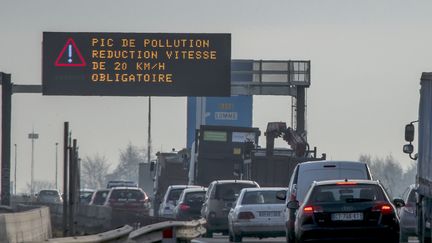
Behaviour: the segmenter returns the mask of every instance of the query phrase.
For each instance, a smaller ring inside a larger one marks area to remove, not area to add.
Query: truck
[[[187,185],[188,181],[188,163],[190,155],[189,151],[187,149],[183,149],[179,151],[174,150],[170,152],[156,152],[156,160],[150,163],[150,169],[151,175],[153,179],[153,201],[152,199],[153,207],[153,211],[155,215],[159,212],[159,207],[162,201],[164,196],[167,189],[170,185]]]
[[[321,157],[317,157],[317,149],[310,150],[309,145],[304,137],[300,135],[297,131],[287,126],[285,122],[269,122],[265,133],[266,139],[266,148],[262,148],[257,144],[247,143],[244,152],[244,179],[256,181],[260,186],[269,187],[288,187],[290,177],[297,164],[306,161],[325,160],[326,156],[324,153]],[[279,137],[286,141],[291,148],[274,148],[274,140]]]
[[[196,131],[195,141],[192,146],[191,153],[191,157],[189,169],[189,185],[198,185],[206,187],[214,180],[242,179],[243,175],[243,152],[245,143],[249,141],[257,144],[260,133],[259,128],[228,126],[205,125],[201,125],[199,130]]]
[[[321,157],[317,157],[317,149],[310,150],[305,138],[291,128],[286,126],[285,122],[269,122],[265,133],[266,139],[266,148],[261,148],[258,143],[261,132],[258,128],[227,126],[216,126],[202,125],[196,135],[196,140],[192,148],[189,175],[189,184],[193,185],[208,186],[211,181],[218,180],[224,180],[228,179],[239,180],[249,180],[256,181],[261,186],[275,186],[282,187],[287,186],[292,172],[297,164],[304,161],[325,160],[325,153]],[[274,148],[274,139],[281,136],[291,147],[286,149]]]
[[[410,159],[417,160],[417,172],[416,179],[417,193],[416,198],[417,220],[417,230],[419,241],[421,243],[430,243],[432,237],[431,233],[432,215],[432,72],[423,72],[421,76],[420,89],[420,97],[418,119],[409,123],[405,127],[405,140],[410,143],[403,145],[403,152],[409,154]],[[414,146],[412,143],[414,140],[415,128],[414,123],[418,123],[418,138],[417,143],[418,149],[416,154],[414,151]]]

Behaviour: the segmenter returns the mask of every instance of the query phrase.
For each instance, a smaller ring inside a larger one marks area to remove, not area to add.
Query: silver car
[[[406,205],[400,209],[399,213],[400,221],[400,242],[408,242],[408,237],[413,236],[417,236],[417,232],[416,201],[416,189],[415,185],[411,185],[408,189],[406,194],[405,197],[405,201]]]
[[[168,187],[162,202],[159,207],[159,210],[158,215],[161,217],[170,218],[174,218],[174,209],[176,206],[181,194],[182,194],[183,190],[187,188],[195,188],[200,186],[188,185],[172,185]]]
[[[277,199],[276,194],[281,191],[286,191],[287,188],[269,187],[267,188],[248,188],[242,189],[238,198],[232,209],[230,211],[228,216],[229,232],[229,238],[230,242],[241,242],[244,236],[261,238],[285,236],[285,222],[283,212],[286,206],[284,200]]]

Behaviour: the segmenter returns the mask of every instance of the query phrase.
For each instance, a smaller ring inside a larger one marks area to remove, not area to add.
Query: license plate
[[[279,211],[259,211],[259,216],[262,217],[279,217],[281,214],[281,212]]]
[[[332,222],[333,221],[356,221],[363,220],[363,213],[335,213],[331,215]]]

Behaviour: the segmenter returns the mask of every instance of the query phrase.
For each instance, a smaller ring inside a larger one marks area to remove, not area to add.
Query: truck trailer
[[[432,215],[432,72],[424,72],[421,77],[420,88],[420,96],[418,120],[411,122],[405,126],[405,140],[410,143],[403,146],[403,151],[408,154],[409,154],[410,158],[417,161],[417,168],[416,185],[418,189],[416,197],[417,219],[417,227],[419,242],[422,243],[430,243],[432,237],[431,233]],[[418,152],[414,154],[414,147],[412,143],[414,140],[414,124],[418,122]]]

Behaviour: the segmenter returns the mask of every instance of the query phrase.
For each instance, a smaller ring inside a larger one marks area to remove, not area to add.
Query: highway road
[[[213,238],[201,238],[193,240],[192,239],[192,243],[229,243],[228,236],[218,235],[215,234]],[[266,238],[259,240],[261,239],[255,238],[246,237],[241,241],[244,243],[255,243],[259,242],[263,243],[272,242],[283,243],[285,242],[285,238],[284,237],[272,238]]]
[[[192,239],[192,243],[229,243],[228,236],[218,235],[214,235],[214,237],[212,238],[201,238],[193,240]],[[264,243],[270,242],[285,243],[285,239],[284,237],[272,238],[266,238],[262,239],[245,237],[242,241],[244,243],[255,243],[259,242]],[[418,240],[414,238],[410,238],[409,243],[418,243]]]

